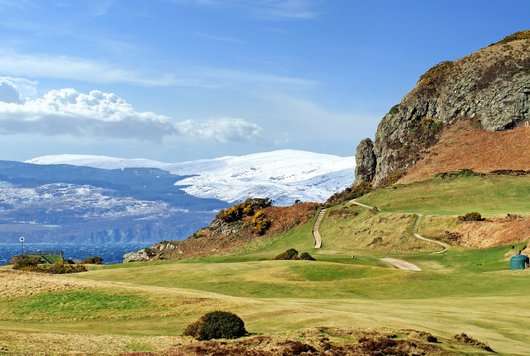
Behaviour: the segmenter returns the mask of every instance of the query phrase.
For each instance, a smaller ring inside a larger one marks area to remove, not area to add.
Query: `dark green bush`
[[[477,212],[473,212],[469,213],[466,213],[466,214],[462,216],[458,216],[458,220],[463,221],[484,221],[485,219],[481,217],[481,214]]]
[[[103,262],[103,258],[99,256],[94,256],[92,257],[85,258],[82,262],[84,264],[102,264]]]
[[[315,257],[314,259],[308,252],[304,252],[300,254],[299,258],[300,260],[304,260],[315,261]]]
[[[298,258],[298,252],[296,249],[292,248],[291,248],[280,254],[275,257],[276,260],[297,260]]]
[[[224,338],[225,339],[234,339],[247,335],[243,320],[234,313],[222,311],[214,311],[204,315],[197,321],[189,325],[184,331],[184,335],[193,337],[199,340],[207,340]]]

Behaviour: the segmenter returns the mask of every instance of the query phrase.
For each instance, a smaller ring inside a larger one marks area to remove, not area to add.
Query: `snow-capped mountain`
[[[275,205],[288,205],[297,200],[322,202],[334,193],[351,185],[353,181],[355,162],[354,156],[344,157],[293,150],[280,150],[276,151],[240,156],[232,156],[176,163],[166,163],[143,159],[125,159],[101,156],[67,155],[45,156],[32,159],[26,162],[41,165],[63,164],[94,167],[104,169],[145,168],[157,168],[179,176],[192,176],[184,179],[175,179],[175,185],[190,195],[201,198],[212,198],[231,203],[250,197],[267,197],[273,199]]]

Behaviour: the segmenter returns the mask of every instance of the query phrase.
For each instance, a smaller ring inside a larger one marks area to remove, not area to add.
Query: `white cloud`
[[[120,68],[112,65],[87,59],[65,56],[22,54],[9,49],[0,48],[0,69],[5,75],[38,78],[49,78],[82,81],[90,83],[125,83],[146,86],[196,87],[201,88],[240,87],[248,88],[248,83],[257,86],[293,86],[301,87],[313,86],[315,82],[305,79],[252,72],[205,67],[192,67],[184,68],[177,74],[172,73],[161,75],[148,74],[141,72]]]
[[[217,118],[201,122],[189,120],[177,123],[176,126],[182,135],[200,138],[204,138],[215,137],[216,140],[223,143],[246,141],[255,141],[259,140],[261,127],[255,124],[242,119],[232,118]]]
[[[65,135],[77,137],[100,137],[157,141],[173,137],[187,137],[193,139],[209,139],[224,143],[230,142],[258,140],[261,127],[242,119],[224,118],[201,121],[188,120],[179,122],[175,122],[168,117],[150,112],[138,112],[128,103],[117,95],[94,90],[86,94],[78,92],[73,89],[63,89],[50,91],[40,98],[16,102],[12,92],[17,88],[5,79],[0,86],[0,99],[2,99],[2,87],[6,94],[0,105],[0,134],[6,135],[13,134]]]
[[[48,78],[77,80],[95,83],[113,83],[118,82],[129,83],[148,86],[168,86],[177,85],[178,83],[172,76],[153,76],[126,69],[121,69],[107,64],[81,58],[62,56],[38,55],[32,55],[20,54],[14,51],[7,49],[2,49],[0,56],[0,67],[3,73],[14,76],[33,77],[43,77]]]

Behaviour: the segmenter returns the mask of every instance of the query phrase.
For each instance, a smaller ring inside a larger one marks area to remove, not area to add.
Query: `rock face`
[[[369,140],[363,140],[358,147],[356,157],[357,162],[356,175],[357,182],[367,181],[376,186],[396,179],[418,160],[422,152],[436,142],[441,131],[449,124],[461,118],[472,119],[484,130],[504,130],[528,123],[530,119],[530,31],[523,31],[507,37],[501,41],[454,62],[445,61],[435,66],[421,76],[415,88],[410,92],[384,116],[378,127],[374,144],[371,153]]]
[[[376,165],[376,157],[374,153],[374,146],[372,140],[367,138],[360,142],[357,148],[356,155],[356,166],[355,173],[356,181],[372,181],[375,175]]]

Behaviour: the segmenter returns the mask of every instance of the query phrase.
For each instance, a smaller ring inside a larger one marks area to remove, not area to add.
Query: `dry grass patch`
[[[486,131],[475,128],[467,121],[458,121],[443,132],[438,142],[428,150],[416,164],[408,170],[407,174],[398,183],[409,183],[424,180],[431,178],[436,174],[468,168],[476,172],[486,173],[496,170],[530,170],[530,155],[526,154],[530,145],[530,127],[519,127],[513,130],[501,131]]]
[[[464,246],[474,248],[486,248],[523,242],[530,239],[530,217],[516,219],[502,218],[489,219],[484,221],[463,222],[452,216],[426,216],[423,221],[419,231],[426,237],[443,240],[442,236],[447,232],[456,233],[461,236],[458,243]]]

